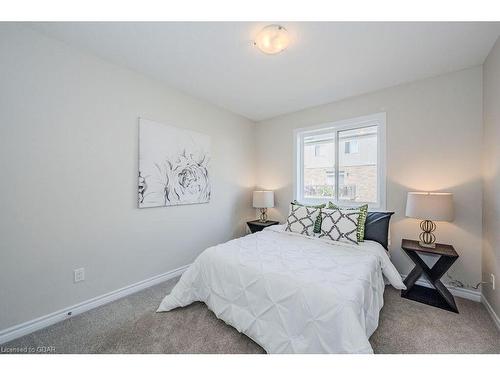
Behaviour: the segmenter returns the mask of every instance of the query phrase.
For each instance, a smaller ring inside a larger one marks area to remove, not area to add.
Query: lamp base
[[[267,222],[268,218],[267,213],[267,208],[260,208],[260,215],[259,220],[262,224],[263,223]]]
[[[424,231],[420,234],[419,239],[420,239],[419,244],[420,246],[428,248],[434,248],[436,247],[435,242],[436,238],[434,234],[432,233],[436,229],[436,225],[430,220],[423,220],[420,224],[420,228]]]
[[[421,241],[419,241],[419,244],[421,247],[434,249],[436,248],[436,244],[434,243],[427,244]]]

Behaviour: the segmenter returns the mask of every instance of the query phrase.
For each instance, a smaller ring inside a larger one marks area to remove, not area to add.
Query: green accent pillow
[[[320,211],[320,213],[316,219],[314,226],[313,232],[316,233],[320,233],[321,231],[322,216]],[[299,203],[297,200],[295,200],[290,203],[293,205],[304,206],[308,207],[317,208],[321,209],[326,207],[326,204],[312,205],[307,205]]]
[[[357,207],[350,207],[344,208],[342,209],[353,210],[359,210],[360,214],[358,218],[357,237],[358,242],[363,242],[364,240],[365,225],[368,212],[368,204],[364,204],[364,205]],[[329,201],[328,205],[328,209],[337,209],[342,208]]]

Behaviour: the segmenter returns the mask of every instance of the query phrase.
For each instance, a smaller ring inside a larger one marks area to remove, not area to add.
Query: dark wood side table
[[[437,244],[435,248],[428,248],[420,246],[418,241],[406,239],[403,239],[401,247],[416,265],[404,281],[407,289],[400,292],[402,297],[444,309],[458,314],[458,310],[453,296],[440,280],[440,279],[457,259],[459,255],[451,245]],[[417,253],[435,254],[440,256],[438,260],[431,269]],[[416,282],[423,273],[435,288],[435,289],[424,287],[419,285],[415,285]]]
[[[260,231],[269,226],[276,225],[280,223],[277,221],[273,221],[269,220],[265,222],[260,222],[259,220],[256,220],[252,221],[248,221],[247,224],[252,234],[253,233]]]

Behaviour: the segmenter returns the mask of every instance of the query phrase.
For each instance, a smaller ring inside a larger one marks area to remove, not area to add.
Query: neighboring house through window
[[[359,144],[357,140],[350,140],[345,142],[345,148],[344,146],[345,151],[345,154],[348,154],[359,153]]]
[[[302,129],[295,130],[295,199],[305,203],[321,203],[329,200],[341,205],[358,205],[362,203],[367,203],[373,208],[385,208],[385,113],[371,115]]]

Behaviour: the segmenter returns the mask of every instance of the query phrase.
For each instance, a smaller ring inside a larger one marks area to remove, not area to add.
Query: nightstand
[[[247,224],[252,234],[253,233],[258,232],[263,230],[265,228],[270,226],[279,224],[279,222],[277,221],[273,221],[269,220],[265,222],[260,222],[259,220],[255,220],[253,221],[248,221]]]
[[[420,246],[418,241],[413,240],[403,239],[401,247],[412,260],[415,264],[414,268],[406,278],[404,283],[408,289],[400,292],[402,297],[444,309],[458,314],[458,310],[453,296],[440,280],[440,279],[457,259],[459,255],[451,245],[437,244],[435,248],[428,248]],[[431,269],[417,253],[438,255],[440,257]],[[436,289],[429,288],[419,285],[415,285],[416,282],[423,273]]]

